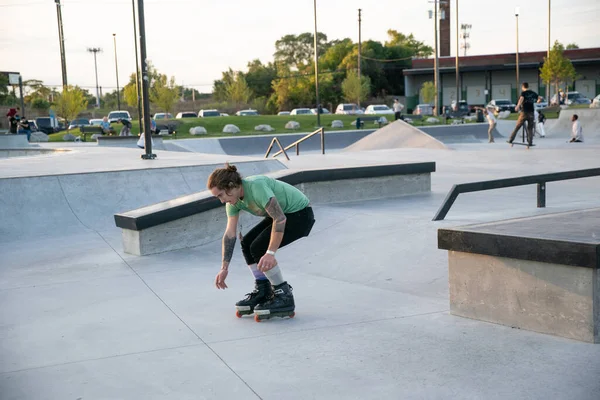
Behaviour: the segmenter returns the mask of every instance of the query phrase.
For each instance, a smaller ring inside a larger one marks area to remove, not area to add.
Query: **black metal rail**
[[[537,207],[542,208],[546,206],[546,183],[549,182],[575,179],[598,176],[600,176],[600,168],[587,169],[545,174],[527,176],[512,178],[508,178],[493,180],[459,184],[455,184],[449,192],[441,206],[434,217],[433,221],[443,220],[449,211],[459,194],[487,190],[497,189],[518,186],[537,184]]]

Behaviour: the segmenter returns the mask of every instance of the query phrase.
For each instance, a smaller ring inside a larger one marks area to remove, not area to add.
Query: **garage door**
[[[596,85],[595,80],[581,80],[575,82],[575,90],[579,92],[581,94],[590,99],[593,99],[596,95]]]
[[[468,104],[473,105],[483,105],[486,103],[485,88],[484,86],[467,86],[467,99]]]
[[[502,99],[506,99],[510,100],[511,98],[511,85],[509,84],[507,85],[493,85],[492,88],[492,99],[495,100]]]
[[[456,88],[455,86],[453,87],[447,87],[443,88],[443,105],[447,105],[447,106],[451,105],[452,101],[454,101],[457,99],[456,92]]]

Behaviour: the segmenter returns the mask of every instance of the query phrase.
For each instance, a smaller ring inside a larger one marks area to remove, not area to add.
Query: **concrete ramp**
[[[114,223],[114,214],[172,199],[185,195],[205,190],[206,181],[210,173],[222,164],[209,164],[205,165],[104,172],[0,179],[0,243],[5,243],[45,237],[57,237],[75,235],[91,231],[120,234]],[[284,165],[275,160],[244,162],[236,164],[244,176],[259,174],[280,170]]]
[[[344,151],[357,151],[402,148],[448,149],[448,147],[438,140],[417,128],[401,120],[398,120],[376,131],[344,149]]]
[[[566,109],[561,111],[557,120],[547,120],[545,126],[546,133],[548,137],[563,137],[567,140],[570,135],[572,125],[571,118],[574,114],[577,114],[583,129],[583,133],[584,141],[600,141],[600,109],[594,108],[585,108],[583,109]]]

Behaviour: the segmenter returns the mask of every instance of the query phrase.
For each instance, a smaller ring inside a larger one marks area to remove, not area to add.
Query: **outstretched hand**
[[[259,271],[264,272],[270,270],[276,266],[277,265],[277,261],[274,256],[269,254],[265,254],[260,260],[257,266]]]
[[[226,279],[228,274],[228,270],[226,269],[221,269],[217,275],[216,276],[215,281],[215,285],[217,289],[224,289],[228,288],[228,287],[225,282]]]

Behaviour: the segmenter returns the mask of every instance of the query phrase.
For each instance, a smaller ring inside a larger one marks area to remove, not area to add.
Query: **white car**
[[[338,105],[336,109],[335,114],[342,115],[357,115],[362,114],[364,113],[362,109],[357,105],[353,103],[343,103]]]
[[[249,109],[247,110],[241,110],[237,112],[236,111],[236,116],[256,116],[260,114],[255,110]]]
[[[328,114],[330,114],[330,111],[327,109],[323,107],[321,109],[321,115]],[[310,110],[313,115],[317,115],[317,109],[315,108],[310,109]]]
[[[276,115],[281,116],[288,116],[290,115],[290,111],[281,111]]]
[[[131,123],[132,119],[128,111],[125,111],[119,110],[117,111],[111,111],[108,115],[108,122],[111,123],[115,123],[123,119],[127,120]]]
[[[418,115],[429,115],[429,116],[433,115],[433,106],[429,104],[418,104],[415,109],[413,113],[413,114]]]
[[[219,117],[222,115],[221,114],[218,110],[212,109],[205,110],[203,109],[199,111],[198,116],[198,117],[202,118],[209,117]]]
[[[90,125],[95,126],[101,126],[103,119],[92,119],[88,122],[90,122]]]
[[[600,95],[596,95],[598,96],[594,97],[590,105],[590,108],[600,108]]]
[[[293,109],[290,114],[291,115],[308,115],[312,114],[310,109],[308,108],[296,108],[298,109]]]
[[[197,118],[198,116],[195,112],[191,112],[191,111],[189,112],[180,112],[176,115],[176,119],[189,118]]]
[[[153,117],[154,120],[173,119],[173,117],[171,113],[155,113]]]
[[[370,105],[365,109],[365,114],[394,114],[394,112],[391,108],[386,105]]]

